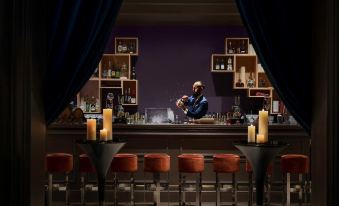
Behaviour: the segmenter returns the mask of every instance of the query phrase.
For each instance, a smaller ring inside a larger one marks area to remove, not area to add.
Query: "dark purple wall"
[[[226,112],[231,110],[231,106],[235,95],[241,95],[241,106],[247,114],[254,106],[262,104],[255,98],[246,98],[246,90],[232,90],[232,74],[210,73],[211,61],[211,54],[216,53],[225,53],[224,48],[225,37],[248,37],[244,27],[121,27],[115,28],[106,49],[106,53],[114,53],[114,36],[135,36],[139,38],[139,56],[136,66],[137,78],[139,81],[139,105],[138,110],[142,113],[146,107],[171,107],[175,113],[182,116],[182,112],[175,107],[175,101],[184,94],[191,95],[192,85],[196,80],[201,80],[205,83],[207,87],[204,92],[209,102],[209,112]]]

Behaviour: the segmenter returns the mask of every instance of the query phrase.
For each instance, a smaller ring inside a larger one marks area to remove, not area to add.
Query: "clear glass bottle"
[[[117,52],[120,53],[124,52],[123,51],[123,46],[121,41],[119,41],[117,48]]]
[[[216,57],[215,70],[220,70],[220,68],[219,59],[217,58]]]
[[[111,78],[112,76],[111,63],[111,61],[109,61],[109,63],[107,71],[107,78]]]
[[[136,73],[134,65],[132,68],[131,75],[131,79],[134,79],[132,80],[136,79]]]
[[[233,62],[231,57],[228,57],[227,62],[227,71],[233,71]]]
[[[220,65],[220,69],[223,70],[225,69],[225,65],[224,60],[222,57]]]
[[[128,77],[128,71],[127,66],[125,62],[124,61],[121,67],[120,79],[127,79]]]

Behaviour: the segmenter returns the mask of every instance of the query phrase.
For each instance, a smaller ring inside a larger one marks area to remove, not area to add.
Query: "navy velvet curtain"
[[[100,60],[114,25],[122,0],[53,0],[49,2],[48,13],[48,65],[44,86],[45,115],[47,124],[51,123],[61,112],[88,80],[93,73]]]
[[[310,134],[311,122],[311,94],[312,89],[311,80],[311,42],[311,13],[309,1],[303,0],[236,0],[241,16],[249,34],[250,39],[268,77],[279,96],[286,106],[288,110],[305,130]]]

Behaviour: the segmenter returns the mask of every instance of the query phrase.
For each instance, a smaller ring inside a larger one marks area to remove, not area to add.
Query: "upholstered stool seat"
[[[281,170],[283,174],[283,181],[285,189],[284,190],[284,205],[285,203],[289,206],[291,203],[291,198],[290,193],[292,192],[291,189],[291,174],[298,174],[299,178],[298,182],[295,186],[294,190],[299,193],[299,202],[300,206],[303,201],[303,192],[305,197],[304,202],[308,202],[308,194],[309,188],[308,183],[309,183],[308,179],[309,167],[309,158],[307,155],[299,154],[287,154],[282,156],[281,157]],[[305,176],[305,180],[304,181],[303,176]]]
[[[65,204],[69,206],[69,196],[68,179],[68,175],[73,169],[73,157],[71,154],[63,153],[50,153],[45,156],[45,164],[46,170],[48,174],[48,198],[47,196],[48,201],[47,201],[49,206],[52,205],[53,187],[53,173],[65,173]]]
[[[179,204],[180,206],[186,204],[185,201],[185,186],[186,184],[184,179],[183,181],[182,173],[193,173],[197,174],[196,185],[196,205],[200,205],[201,206],[202,201],[201,201],[202,179],[202,173],[204,170],[205,165],[204,164],[204,156],[201,154],[182,154],[178,156],[178,160],[179,182]],[[184,178],[185,180],[185,175]]]
[[[114,172],[114,189],[115,205],[118,205],[118,197],[117,193],[119,186],[119,180],[117,177],[117,173],[130,173],[130,178],[129,182],[130,186],[130,204],[133,205],[135,204],[134,197],[134,173],[137,172],[138,168],[138,159],[137,155],[133,154],[123,153],[119,153],[121,154],[115,154],[112,161],[111,166],[111,171]]]
[[[72,171],[73,167],[73,157],[71,154],[63,153],[51,153],[46,155],[46,168],[47,172],[52,173],[64,172],[68,172]]]
[[[159,206],[161,201],[160,196],[160,174],[163,173],[167,173],[167,184],[169,184],[169,180],[170,162],[170,156],[164,153],[150,153],[152,154],[148,154],[144,155],[144,172],[148,172],[153,173],[153,181],[155,186],[155,190],[153,196],[154,200],[153,204]]]
[[[204,156],[200,154],[183,154],[178,156],[178,168],[179,172],[188,173],[200,173],[204,171]]]
[[[215,154],[213,157],[213,169],[216,174],[216,205],[219,206],[221,205],[220,196],[221,196],[220,191],[221,186],[220,184],[219,177],[219,173],[231,173],[232,175],[232,193],[233,205],[237,205],[237,184],[235,176],[236,173],[240,171],[240,157],[239,155],[231,154]]]

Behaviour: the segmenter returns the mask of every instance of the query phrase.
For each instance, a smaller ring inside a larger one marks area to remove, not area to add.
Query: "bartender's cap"
[[[203,87],[201,88],[205,89],[205,85],[201,82],[203,81],[196,81],[195,83],[194,81],[193,88],[193,89],[197,87]]]

